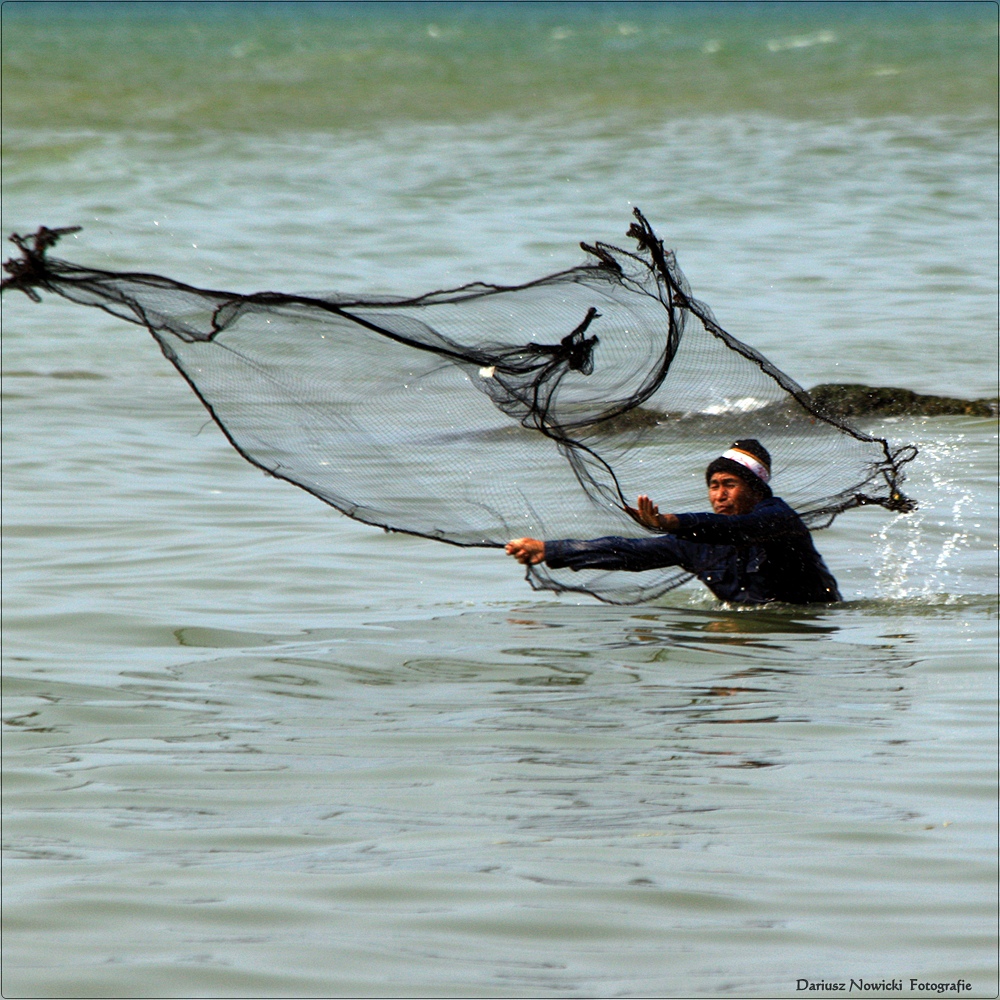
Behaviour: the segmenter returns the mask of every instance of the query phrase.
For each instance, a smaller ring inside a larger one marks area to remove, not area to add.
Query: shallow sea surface
[[[918,511],[852,510],[815,538],[846,595],[836,607],[727,610],[691,584],[646,607],[534,594],[508,558],[369,529],[243,463],[147,335],[94,309],[4,294],[4,997],[773,997],[819,995],[800,984],[860,981],[853,995],[930,996],[927,984],[969,983],[968,998],[997,995],[997,423],[989,418],[897,418],[864,425],[921,450],[906,484]],[[59,249],[67,259],[239,290],[415,293],[478,279],[515,284],[580,262],[579,239],[623,243],[632,205],[640,205],[721,322],[804,385],[849,380],[973,398],[997,395],[997,17],[995,5],[433,4],[3,4],[3,232],[83,224]]]

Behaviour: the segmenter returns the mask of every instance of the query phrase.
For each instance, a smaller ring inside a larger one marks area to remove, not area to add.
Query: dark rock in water
[[[978,416],[996,416],[1000,410],[998,399],[979,399],[975,400],[919,394],[907,389],[891,387],[875,387],[857,384],[821,384],[809,390],[810,398],[826,412],[838,417],[867,416],[957,415]]]

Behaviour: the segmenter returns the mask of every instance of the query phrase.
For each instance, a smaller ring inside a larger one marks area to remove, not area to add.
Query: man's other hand
[[[679,522],[674,514],[660,514],[658,506],[654,504],[647,495],[640,495],[637,499],[637,507],[633,508],[626,506],[626,510],[636,521],[645,526],[657,530],[671,531],[677,529]]]

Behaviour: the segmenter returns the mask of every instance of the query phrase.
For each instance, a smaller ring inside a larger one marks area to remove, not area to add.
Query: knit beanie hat
[[[742,439],[737,441],[721,456],[710,463],[706,471],[706,481],[710,480],[712,475],[717,472],[727,472],[737,476],[765,498],[773,495],[769,486],[771,459],[767,450],[757,439]]]

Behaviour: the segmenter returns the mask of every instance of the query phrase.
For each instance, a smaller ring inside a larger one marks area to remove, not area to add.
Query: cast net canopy
[[[635,252],[600,243],[584,247],[591,259],[574,268],[513,288],[479,283],[408,299],[231,292],[196,288],[157,275],[88,269],[47,255],[64,230],[41,229],[32,237],[11,236],[23,255],[6,263],[5,287],[18,287],[36,299],[42,289],[147,327],[242,457],[276,477],[288,480],[358,521],[463,546],[500,547],[513,537],[572,538],[651,534],[624,510],[642,492],[671,512],[705,509],[705,466],[739,437],[759,438],[772,453],[772,487],[815,529],[855,505],[874,504],[901,511],[913,505],[900,493],[904,465],[916,452],[853,428],[819,408],[799,385],[718,325],[705,305],[692,298],[684,276],[642,215],[636,211]],[[543,563],[527,571],[535,589],[583,591],[613,603],[636,603],[656,597],[690,577],[677,567],[639,572],[549,570]]]

